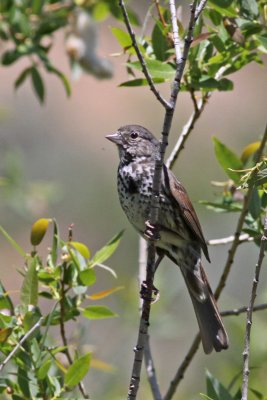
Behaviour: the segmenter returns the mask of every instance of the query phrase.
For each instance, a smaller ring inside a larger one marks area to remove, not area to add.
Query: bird
[[[199,327],[204,353],[209,354],[213,349],[217,352],[228,348],[229,344],[228,336],[223,324],[217,305],[201,260],[201,250],[210,263],[210,259],[207,246],[199,220],[187,193],[182,184],[167,166],[163,164],[159,197],[159,212],[157,224],[157,231],[159,236],[155,242],[156,250],[160,257],[166,256],[179,266],[191,299]],[[120,127],[115,133],[107,135],[106,138],[117,146],[119,153],[119,163],[117,175],[117,186],[120,203],[128,219],[141,236],[147,239],[146,231],[147,223],[149,219],[155,163],[159,157],[160,143],[150,131],[142,126],[133,124]]]

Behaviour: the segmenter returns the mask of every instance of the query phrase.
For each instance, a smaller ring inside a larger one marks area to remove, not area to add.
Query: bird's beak
[[[117,131],[116,133],[105,136],[107,137],[105,138],[116,144],[117,145],[118,145],[122,144],[122,140],[121,136]]]

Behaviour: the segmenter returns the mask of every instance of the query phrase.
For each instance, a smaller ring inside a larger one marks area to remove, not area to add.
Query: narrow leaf
[[[83,316],[90,319],[101,319],[113,317],[117,317],[118,315],[110,310],[108,307],[104,306],[87,306],[83,311]]]
[[[65,385],[69,387],[73,387],[80,383],[80,382],[84,377],[87,373],[90,367],[91,355],[91,353],[87,353],[74,361],[73,363],[68,369],[66,373],[64,381],[65,381]]]
[[[18,77],[15,82],[15,89],[17,89],[22,85],[25,80],[31,73],[31,67],[24,69],[20,75]]]
[[[24,251],[12,237],[6,232],[2,226],[0,226],[0,231],[7,240],[12,246],[21,256],[26,257],[26,253]]]
[[[45,95],[45,90],[42,78],[37,68],[36,67],[32,67],[31,70],[32,83],[36,94],[41,103],[45,102],[44,101]]]
[[[149,71],[153,79],[156,78],[161,78],[167,80],[173,79],[173,78],[175,74],[175,70],[170,64],[164,63],[160,61],[151,59],[147,59],[146,62]],[[140,71],[142,70],[142,67],[139,61],[134,61],[136,62],[131,62],[127,63],[127,66],[131,67]]]
[[[143,86],[147,86],[148,84],[147,80],[144,78],[139,78],[135,79],[132,79],[128,81],[126,81],[120,84],[119,87],[134,87]],[[163,78],[155,78],[154,77],[153,82],[158,84],[160,83],[164,83],[166,80]]]
[[[101,264],[107,260],[114,253],[118,246],[124,231],[121,231],[116,235],[102,248],[95,254],[90,263],[91,267],[97,264]]]
[[[24,278],[24,280],[22,286],[20,298],[22,305],[26,306],[27,307],[30,305],[36,306],[38,302],[38,279],[36,267],[37,267],[37,258],[35,257],[28,260],[28,269]]]
[[[230,168],[234,170],[239,170],[243,168],[243,165],[239,157],[231,150],[225,145],[221,142],[215,137],[213,137],[215,152],[216,157],[219,163],[229,177],[231,179],[236,183],[238,183],[240,179],[240,174],[236,172],[230,170]]]
[[[57,223],[55,219],[53,219],[54,228],[53,233],[52,249],[51,252],[51,259],[54,267],[56,266],[57,258],[59,243],[59,232]]]
[[[114,288],[106,290],[90,295],[87,296],[87,298],[93,300],[97,300],[102,299],[120,290],[124,289],[124,287],[123,286],[119,286]]]
[[[38,219],[32,226],[31,233],[30,241],[31,239],[31,244],[34,246],[36,246],[40,244],[44,237],[48,228],[50,222],[52,222],[52,220],[51,219],[41,218],[42,219]]]
[[[219,380],[214,377],[208,370],[206,373],[207,396],[208,395],[211,399],[218,400],[233,400],[233,398],[226,388],[221,384]]]

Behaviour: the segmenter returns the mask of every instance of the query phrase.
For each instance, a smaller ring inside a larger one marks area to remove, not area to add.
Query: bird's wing
[[[193,234],[200,242],[203,251],[208,261],[210,262],[210,260],[206,243],[201,227],[201,226],[195,211],[187,193],[185,189],[182,185],[176,178],[172,172],[164,165],[163,168],[163,174],[165,186],[171,196],[173,200],[179,207],[183,218],[185,222]]]

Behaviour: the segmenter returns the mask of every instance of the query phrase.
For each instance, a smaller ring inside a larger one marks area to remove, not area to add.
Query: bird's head
[[[157,139],[145,128],[139,125],[127,125],[120,128],[113,134],[107,135],[106,138],[118,146],[120,159],[150,158],[154,160],[158,157],[159,151],[159,143]]]

